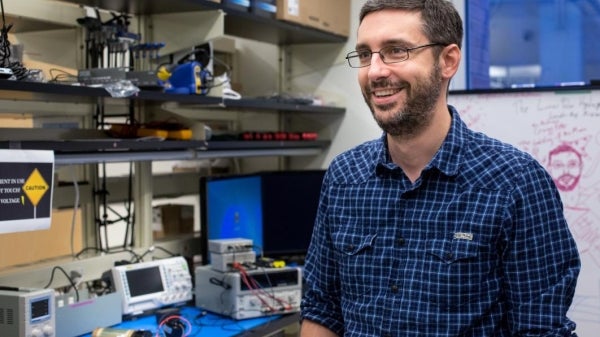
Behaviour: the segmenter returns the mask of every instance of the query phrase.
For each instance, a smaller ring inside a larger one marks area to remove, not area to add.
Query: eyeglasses
[[[444,45],[440,43],[432,43],[410,48],[407,48],[395,46],[387,46],[382,48],[378,51],[373,51],[365,49],[353,51],[347,54],[346,58],[350,66],[350,67],[357,68],[365,67],[371,65],[372,55],[378,53],[382,61],[386,64],[396,63],[404,61],[409,58],[409,52],[415,50],[428,47]]]

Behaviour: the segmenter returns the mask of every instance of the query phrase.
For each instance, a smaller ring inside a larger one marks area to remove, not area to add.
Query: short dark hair
[[[359,22],[362,22],[365,16],[373,12],[386,9],[397,9],[409,11],[415,11],[421,13],[423,24],[423,34],[433,43],[440,43],[445,45],[456,44],[461,49],[463,36],[463,26],[461,17],[451,2],[447,0],[367,0],[360,11]]]

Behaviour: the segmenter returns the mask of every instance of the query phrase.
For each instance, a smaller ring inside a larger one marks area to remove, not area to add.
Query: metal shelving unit
[[[148,15],[213,10],[222,10],[225,14],[225,34],[281,45],[290,44],[321,43],[341,43],[346,41],[346,37],[293,23],[256,15],[251,12],[247,12],[235,9],[222,4],[207,0],[180,0],[176,1],[150,0],[118,1],[110,0],[64,0],[66,2],[93,7],[97,7],[116,12],[129,13],[135,15]]]
[[[308,141],[224,141],[119,139],[96,133],[94,138],[41,140],[36,138],[15,140],[0,140],[0,148],[9,149],[34,149],[55,151],[56,160],[58,165],[75,164],[88,164],[106,162],[136,161],[177,160],[211,158],[261,156],[293,156],[316,155],[331,143],[325,140]],[[179,95],[142,91],[136,96],[128,99],[144,102],[174,102],[178,104],[189,105],[197,109],[210,108],[241,110],[247,109],[271,111],[298,112],[316,114],[344,114],[344,108],[276,102],[260,99],[224,100],[220,98],[192,95]],[[0,80],[0,99],[10,100],[45,101],[67,101],[93,104],[100,98],[111,98],[104,89],[56,84]],[[30,133],[36,133],[33,128]]]
[[[7,149],[51,150],[55,151],[55,161],[57,165],[88,164],[114,162],[155,161],[174,160],[194,160],[199,159],[245,157],[274,156],[302,156],[319,154],[325,147],[329,145],[329,141],[217,141],[213,142],[199,141],[140,141],[124,139],[106,139],[108,140],[62,141],[0,141],[0,148]]]
[[[341,114],[345,113],[345,108],[304,104],[257,98],[244,98],[239,100],[225,99],[218,97],[195,95],[183,95],[171,94],[158,91],[141,91],[137,95],[123,99],[148,102],[172,102],[182,105],[198,108],[251,109],[256,109],[268,111],[277,111],[334,114]],[[34,101],[54,101],[58,102],[65,101],[79,103],[96,103],[98,98],[111,98],[110,94],[102,88],[78,86],[63,84],[0,80],[0,99]]]
[[[171,141],[141,141],[134,139],[115,139],[103,134],[95,138],[48,139],[43,129],[32,128],[13,138],[9,136],[0,137],[0,148],[54,150],[56,165],[93,164],[83,168],[94,170],[94,164],[113,162],[134,162],[135,176],[133,198],[136,208],[136,224],[147,224],[152,222],[151,202],[154,190],[153,183],[160,182],[170,188],[159,192],[173,194],[194,190],[194,174],[181,173],[161,179],[152,173],[152,161],[211,159],[216,158],[315,156],[320,155],[330,144],[330,140],[302,141]],[[105,89],[54,83],[43,83],[0,80],[0,113],[13,113],[31,117],[72,117],[81,121],[82,128],[94,128],[91,122],[98,110],[115,108],[124,110],[130,107],[141,115],[161,106],[172,104],[202,115],[206,112],[220,110],[242,115],[248,110],[249,115],[258,112],[277,114],[285,119],[289,116],[302,120],[307,116],[310,123],[326,125],[344,114],[345,108],[312,105],[258,98],[244,98],[240,100],[229,100],[216,97],[168,94],[158,91],[142,91],[133,97],[113,98]],[[30,33],[81,29],[76,20],[82,16],[81,5],[142,17],[140,26],[153,22],[146,17],[168,14],[204,12],[204,17],[216,17],[215,22],[208,20],[208,28],[219,27],[214,35],[224,34],[279,45],[324,43],[344,43],[348,38],[316,29],[240,11],[208,0],[130,0],[63,0],[57,1],[39,0],[15,1],[7,8],[7,22],[15,24],[12,33]],[[0,273],[0,278],[7,284],[17,283],[21,286],[41,286],[49,272],[46,266],[40,269],[38,264],[15,274],[11,272]],[[72,268],[86,267],[85,280],[94,280],[111,264],[113,257],[100,257],[102,265],[91,258],[76,262]],[[189,254],[200,247],[196,238],[191,238],[188,242],[176,241],[159,244],[176,252]],[[153,244],[151,231],[145,226],[136,235],[136,249],[140,250]],[[63,193],[54,193],[62,198],[74,192],[72,186],[61,186]],[[193,34],[198,34],[199,40],[204,38],[204,27],[198,28],[195,24]],[[117,189],[123,184],[120,179],[110,186]],[[71,200],[63,200],[57,205],[70,206]],[[119,192],[115,192],[113,201],[120,200]],[[88,185],[83,187],[91,194],[92,187]],[[93,240],[86,236],[87,244],[92,244]],[[286,119],[280,125],[288,126]],[[68,267],[72,261],[63,261]],[[0,133],[8,129],[0,127]]]

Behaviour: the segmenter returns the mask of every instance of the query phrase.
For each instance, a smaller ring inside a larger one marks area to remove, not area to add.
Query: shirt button
[[[404,246],[406,244],[406,240],[402,237],[398,237],[396,241],[399,246]]]
[[[392,337],[392,334],[390,333],[385,333],[381,336],[384,337]]]
[[[450,259],[449,260],[453,258],[453,254],[450,252],[449,252],[445,253],[445,255],[446,259]]]
[[[398,293],[399,289],[397,285],[392,285],[391,288],[391,292],[394,293]]]

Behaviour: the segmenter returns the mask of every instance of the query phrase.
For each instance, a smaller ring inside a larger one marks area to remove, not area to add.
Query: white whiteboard
[[[457,108],[462,118],[471,128],[511,144],[533,155],[552,175],[559,188],[565,209],[565,214],[572,232],[577,242],[582,262],[582,268],[576,291],[576,295],[568,316],[577,323],[577,332],[580,337],[597,336],[600,327],[600,90],[568,88],[563,90],[545,91],[475,93],[450,93],[449,103]]]

